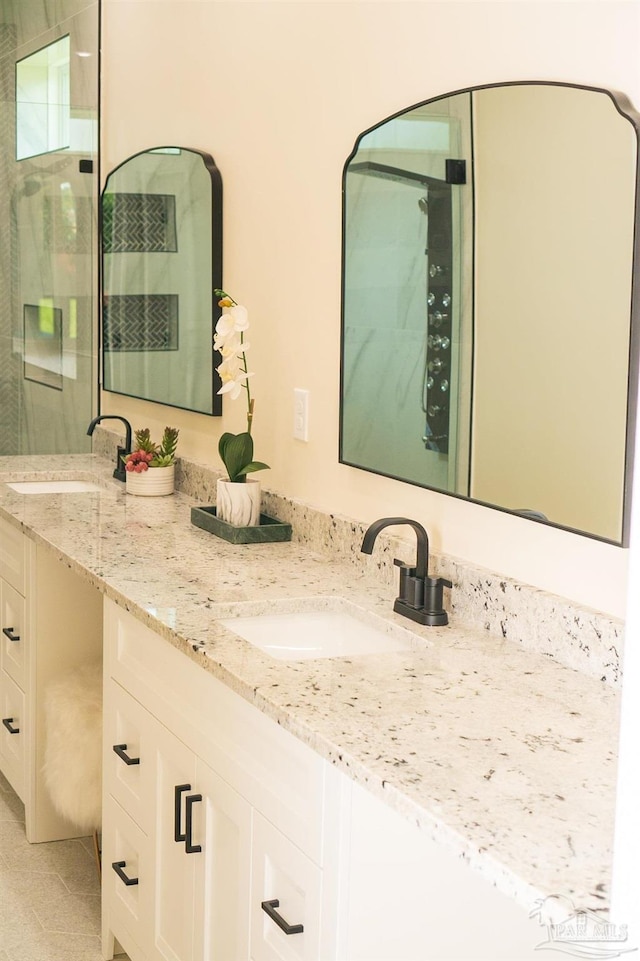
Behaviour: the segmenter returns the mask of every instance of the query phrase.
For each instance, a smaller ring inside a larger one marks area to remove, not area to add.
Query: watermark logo
[[[585,959],[614,959],[638,949],[627,945],[627,925],[619,925],[604,921],[596,914],[587,910],[578,910],[569,898],[558,895],[552,895],[538,901],[530,914],[530,918],[536,918],[547,931],[547,939],[536,946],[535,951],[552,950]]]

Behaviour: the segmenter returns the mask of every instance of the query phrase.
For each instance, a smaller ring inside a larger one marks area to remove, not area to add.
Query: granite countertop
[[[383,799],[529,910],[539,896],[564,895],[582,909],[601,910],[608,908],[615,795],[619,700],[613,688],[498,636],[456,624],[455,615],[447,627],[422,628],[391,612],[394,595],[371,572],[297,543],[232,545],[190,524],[191,498],[179,493],[163,498],[131,497],[111,476],[112,464],[97,455],[0,457],[0,514],[177,647],[358,782]],[[239,614],[339,607],[342,600],[384,620],[390,632],[411,632],[411,650],[365,656],[290,662],[273,659],[219,624],[219,619]],[[24,495],[7,488],[6,481],[65,478],[70,473],[101,484],[101,493]]]

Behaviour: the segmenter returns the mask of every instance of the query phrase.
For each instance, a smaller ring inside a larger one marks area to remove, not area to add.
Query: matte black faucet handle
[[[401,560],[394,557],[393,564],[403,570],[408,574],[415,577],[417,568],[416,567],[406,563]]]
[[[445,618],[440,623],[446,624],[448,620],[447,616],[444,610],[443,599],[443,587],[453,588],[450,580],[440,577],[426,577],[425,582],[424,608],[429,614]]]
[[[394,565],[400,568],[399,593],[398,600],[406,604],[415,609],[420,609],[423,607],[425,592],[425,579],[417,576],[417,568],[413,566],[406,564],[398,559],[394,559]]]
[[[433,586],[441,585],[439,586],[445,587],[452,588],[453,586],[452,582],[448,579],[441,577],[433,577],[429,576],[426,580],[428,586],[434,585]]]

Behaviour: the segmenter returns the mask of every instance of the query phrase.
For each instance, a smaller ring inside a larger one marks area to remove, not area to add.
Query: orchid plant
[[[248,371],[246,353],[250,346],[244,338],[249,328],[248,311],[223,290],[214,289],[223,312],[216,325],[213,347],[222,355],[222,363],[216,368],[222,382],[218,394],[228,394],[231,399],[237,399],[245,390],[247,402],[247,431],[237,434],[223,433],[219,441],[218,450],[231,482],[244,484],[247,474],[268,468],[267,464],[253,460],[253,440],[251,434],[254,410],[254,402],[248,381],[253,374]]]

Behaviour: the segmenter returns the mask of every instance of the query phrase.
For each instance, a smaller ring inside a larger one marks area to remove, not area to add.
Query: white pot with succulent
[[[268,469],[268,465],[253,459],[253,440],[251,434],[254,410],[254,400],[247,380],[254,375],[247,370],[246,352],[249,346],[245,339],[249,324],[247,310],[222,290],[216,288],[215,293],[223,312],[216,325],[214,341],[214,348],[219,351],[223,359],[217,370],[223,382],[218,394],[226,394],[232,399],[239,397],[244,389],[247,400],[247,430],[238,434],[225,433],[220,437],[218,450],[229,477],[217,481],[216,514],[217,518],[235,527],[260,526],[260,509],[261,497],[260,484],[257,479],[249,479],[247,475],[262,469]]]
[[[136,445],[133,451],[123,458],[126,474],[126,492],[138,496],[164,496],[174,493],[175,469],[175,454],[179,432],[177,428],[165,427],[161,443],[157,445],[151,440],[149,428],[144,428],[135,432]]]

